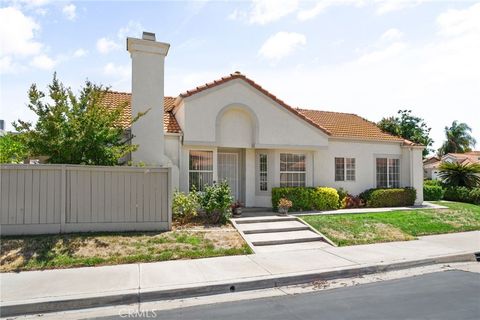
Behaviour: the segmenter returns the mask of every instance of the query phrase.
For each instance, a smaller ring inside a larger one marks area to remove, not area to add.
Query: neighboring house
[[[480,163],[480,151],[470,151],[472,152],[460,153],[448,153],[441,157],[435,156],[428,158],[423,161],[424,174],[424,178],[427,179],[437,180],[440,171],[439,166],[444,162],[456,163],[465,164]]]
[[[415,187],[417,191],[417,204],[423,201],[422,146],[383,132],[373,123],[353,114],[293,108],[244,75],[238,72],[180,94],[176,97],[163,97],[164,60],[169,48],[168,44],[154,41],[154,35],[144,33],[144,39],[127,38],[127,48],[132,58],[132,93],[109,92],[105,99],[107,105],[112,107],[126,105],[122,124],[127,124],[133,114],[150,110],[132,126],[133,143],[140,145],[139,150],[132,154],[133,162],[141,161],[147,164],[172,166],[173,170],[173,184],[183,191],[187,191],[194,186],[198,189],[215,181],[227,180],[231,187],[234,197],[249,206],[271,207],[271,188],[282,186],[320,186],[341,187],[355,195],[369,188],[380,187]]]

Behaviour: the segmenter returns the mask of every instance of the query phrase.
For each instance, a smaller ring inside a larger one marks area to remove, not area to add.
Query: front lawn
[[[221,227],[212,227],[192,226],[188,228],[181,228],[167,232],[90,233],[55,235],[4,237],[0,239],[1,250],[0,257],[0,272],[63,268],[145,262],[212,257],[218,256],[248,254],[252,251],[234,228],[228,225]]]
[[[419,236],[467,231],[480,230],[480,206],[471,204],[454,202],[442,202],[435,203],[448,207],[448,209],[429,209],[398,211],[358,214],[320,215],[302,216],[301,218],[325,235],[338,245],[343,246],[395,241],[412,240]]]

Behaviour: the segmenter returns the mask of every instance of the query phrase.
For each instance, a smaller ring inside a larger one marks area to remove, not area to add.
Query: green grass
[[[419,236],[449,233],[480,230],[480,206],[471,204],[454,202],[433,202],[448,207],[448,209],[429,209],[398,211],[358,214],[320,215],[305,216],[301,218],[325,235],[338,245],[343,246],[393,241],[412,240]]]
[[[4,237],[0,239],[1,250],[0,257],[0,272],[64,268],[132,263],[185,259],[189,259],[253,253],[249,247],[232,227],[219,227],[212,231],[194,230],[182,230],[159,233],[150,232],[146,233],[91,233],[11,237]]]

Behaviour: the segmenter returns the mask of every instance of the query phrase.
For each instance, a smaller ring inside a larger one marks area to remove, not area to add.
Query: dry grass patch
[[[208,226],[197,225],[186,227],[178,227],[171,231],[158,233],[152,232],[136,233],[92,233],[12,237],[1,238],[0,272],[46,269],[117,264],[124,263],[148,262],[181,259],[189,259],[229,255],[248,254],[252,251],[234,228],[230,226]]]

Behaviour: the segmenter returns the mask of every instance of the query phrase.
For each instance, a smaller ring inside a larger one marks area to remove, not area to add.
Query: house
[[[132,161],[155,165],[171,166],[173,170],[173,184],[184,192],[195,186],[198,190],[215,181],[227,180],[232,189],[233,196],[249,207],[271,207],[271,187],[286,186],[328,186],[345,189],[354,195],[372,187],[415,187],[417,191],[417,205],[423,202],[422,146],[383,132],[373,123],[353,114],[293,108],[246,76],[238,72],[182,93],[175,97],[164,97],[164,61],[169,49],[168,44],[155,41],[155,34],[145,33],[142,39],[127,38],[127,47],[132,59],[132,93],[110,92],[105,99],[107,106],[125,105],[123,122],[127,124],[132,114],[149,111],[132,125],[133,141],[140,148],[132,154]]]
[[[439,172],[440,171],[439,166],[444,162],[457,163],[467,165],[467,164],[480,163],[480,151],[471,151],[464,153],[448,153],[441,157],[435,156],[428,158],[423,161],[424,174],[424,178],[427,179],[437,180]]]

